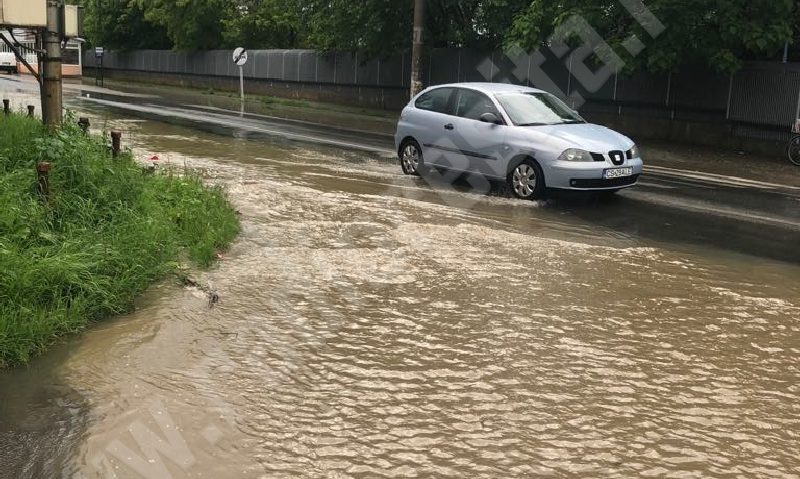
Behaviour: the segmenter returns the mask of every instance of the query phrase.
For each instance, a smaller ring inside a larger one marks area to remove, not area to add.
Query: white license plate
[[[604,175],[604,179],[612,179],[626,177],[633,175],[633,168],[629,167],[627,168],[622,168],[605,170]]]

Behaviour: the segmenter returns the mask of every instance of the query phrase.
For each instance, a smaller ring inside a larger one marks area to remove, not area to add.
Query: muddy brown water
[[[22,369],[0,373],[0,477],[132,478],[433,477],[799,477],[800,447],[800,266],[700,247],[665,243],[590,224],[549,203],[525,203],[403,177],[395,164],[347,153],[200,134],[185,128],[144,121],[122,123],[140,158],[157,154],[163,163],[201,169],[209,180],[226,186],[243,219],[243,234],[219,265],[197,277],[220,295],[221,303],[211,310],[204,292],[166,282],[144,295],[135,313],[101,323]]]

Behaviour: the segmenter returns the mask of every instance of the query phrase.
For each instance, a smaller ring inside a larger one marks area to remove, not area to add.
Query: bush
[[[11,114],[0,118],[0,283],[0,367],[24,363],[63,336],[81,331],[90,322],[131,310],[134,298],[154,282],[177,270],[182,253],[198,266],[207,267],[212,263],[218,251],[226,248],[239,232],[238,220],[223,191],[216,187],[206,187],[197,175],[147,172],[127,153],[113,161],[106,145],[99,139],[86,136],[75,126],[66,125],[54,134],[48,134],[37,120]],[[37,191],[35,168],[37,161],[51,161],[49,202],[45,203]]]

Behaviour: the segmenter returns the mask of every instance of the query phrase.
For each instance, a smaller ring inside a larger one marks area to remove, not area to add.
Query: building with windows
[[[25,59],[37,72],[39,67],[37,53],[37,39],[35,33],[29,30],[23,29],[14,29],[13,36],[7,31],[0,30],[0,34],[14,43],[15,39],[20,45],[20,51],[24,56]],[[62,74],[66,77],[82,77],[82,64],[81,45],[78,41],[71,40],[66,44],[62,50]],[[29,74],[28,69],[20,62],[18,66],[18,71],[22,74]],[[11,51],[5,42],[0,41],[0,52],[4,52]]]

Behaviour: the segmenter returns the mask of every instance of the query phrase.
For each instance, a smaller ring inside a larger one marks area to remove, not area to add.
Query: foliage
[[[0,212],[0,294],[0,367],[26,362],[62,336],[80,331],[88,322],[130,310],[135,297],[155,281],[177,268],[177,260],[182,251],[199,266],[210,265],[218,250],[225,248],[238,232],[239,226],[234,212],[219,188],[205,188],[200,178],[190,175],[148,173],[127,154],[113,161],[104,142],[83,135],[76,127],[68,126],[50,136],[36,120],[13,115],[0,118],[0,203],[4,205]],[[50,203],[45,203],[37,192],[34,166],[40,159],[52,162]]]
[[[626,51],[621,44],[634,34],[647,46],[642,54],[626,58],[629,69],[644,69],[652,71],[674,70],[686,65],[709,65],[720,71],[733,71],[745,60],[774,58],[790,38],[797,17],[792,15],[800,3],[788,0],[648,0],[645,4],[666,28],[653,39],[618,0],[607,0],[600,2],[587,2],[583,0],[565,0],[557,4],[543,0],[534,0],[515,19],[506,41],[507,45],[520,45],[527,50],[547,46],[548,39],[556,28],[573,15],[580,15],[620,54]]]
[[[674,70],[686,65],[709,65],[721,71],[733,70],[748,59],[780,59],[784,42],[795,38],[794,52],[799,47],[800,0],[644,0],[647,6],[667,28],[653,39],[627,10],[620,0],[428,0],[426,42],[430,47],[468,47],[488,50],[513,45],[529,50],[546,46],[552,33],[574,15],[580,15],[624,58],[629,69]],[[325,50],[354,50],[365,54],[362,58],[397,54],[410,49],[414,0],[82,0],[85,5],[90,40],[115,48],[158,48],[166,46],[182,50],[229,48],[241,45],[250,48],[311,48]],[[637,56],[628,55],[622,44],[634,34],[645,43],[645,50]]]
[[[299,22],[299,16],[289,0],[239,0],[222,21],[224,27],[223,36],[227,46],[240,45],[256,46],[260,48],[295,48],[299,46],[301,28]]]
[[[172,45],[165,28],[160,25],[152,23],[145,19],[144,12],[136,2],[132,1],[108,0],[82,0],[78,2],[84,6],[84,28],[86,37],[91,41],[94,46],[101,46],[111,49],[125,50],[144,49],[170,49]]]
[[[305,46],[322,50],[352,50],[362,52],[369,56],[375,56],[395,52],[410,42],[413,8],[411,2],[396,2],[381,0],[363,0],[357,3],[350,0],[290,0],[305,31],[303,42]]]
[[[429,0],[427,29],[430,44],[437,47],[469,47],[481,49],[494,49],[501,45],[513,20],[528,4],[528,0],[465,0],[461,1],[441,0]]]
[[[299,12],[299,20],[306,34],[302,39],[305,46],[323,50],[342,49],[362,52],[369,56],[384,56],[398,53],[410,48],[413,17],[413,1],[364,0],[359,2],[348,0],[291,0],[294,4],[294,11]],[[528,3],[524,0],[428,0],[426,42],[433,47],[455,47],[459,46],[489,49],[497,47],[502,41],[515,13],[521,10]]]
[[[165,28],[174,48],[180,50],[204,50],[217,48],[222,44],[223,36],[223,24],[221,19],[226,17],[233,4],[227,0],[133,0],[144,13],[146,21]]]

